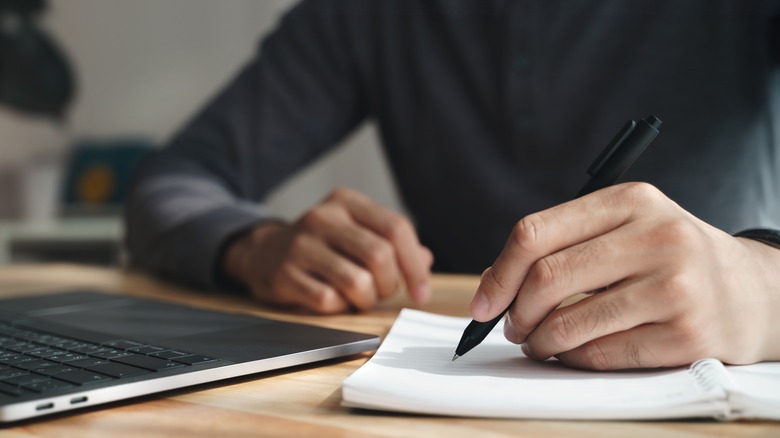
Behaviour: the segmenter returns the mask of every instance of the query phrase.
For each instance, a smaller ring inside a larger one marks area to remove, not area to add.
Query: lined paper
[[[343,404],[347,406],[439,415],[529,418],[584,419],[625,419],[680,418],[696,416],[721,416],[727,411],[724,392],[718,388],[707,389],[698,385],[686,368],[657,371],[597,372],[567,368],[554,359],[543,362],[534,361],[524,356],[519,347],[504,340],[501,324],[477,347],[456,361],[451,361],[456,346],[469,319],[444,316],[404,308],[375,356],[343,383]]]

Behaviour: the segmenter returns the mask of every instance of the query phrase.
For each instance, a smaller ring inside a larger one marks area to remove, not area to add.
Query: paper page
[[[730,396],[730,400],[735,411],[735,416],[741,418],[759,418],[780,420],[780,362],[767,362],[744,366],[726,366],[727,370],[736,384],[736,388]]]
[[[451,361],[456,346],[469,320],[404,309],[374,357],[343,383],[344,404],[348,406],[442,415],[529,418],[588,419],[622,419],[663,418],[723,415],[727,411],[724,391],[702,389],[690,376],[687,368],[661,371],[597,372],[566,368],[556,360],[538,362],[525,357],[518,346],[505,341],[500,323],[483,343],[456,361]]]

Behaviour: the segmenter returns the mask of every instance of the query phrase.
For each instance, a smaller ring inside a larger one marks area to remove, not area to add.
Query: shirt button
[[[523,54],[517,54],[514,58],[512,63],[512,67],[513,71],[517,74],[526,74],[530,71],[531,63],[528,57]]]

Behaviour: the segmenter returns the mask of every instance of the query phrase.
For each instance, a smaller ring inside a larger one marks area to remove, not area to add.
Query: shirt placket
[[[513,144],[511,147],[516,158],[525,161],[534,142],[534,135],[537,116],[534,101],[534,85],[535,61],[533,39],[533,33],[535,24],[533,2],[527,0],[511,1],[509,13],[510,18],[506,59],[506,68],[508,72],[509,108],[510,125],[512,129]]]

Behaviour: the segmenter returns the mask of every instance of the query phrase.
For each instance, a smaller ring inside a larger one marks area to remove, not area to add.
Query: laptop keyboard
[[[182,351],[121,339],[98,344],[60,336],[0,321],[0,393],[17,397],[33,393],[45,393],[49,391],[122,379],[216,361],[218,359]]]

